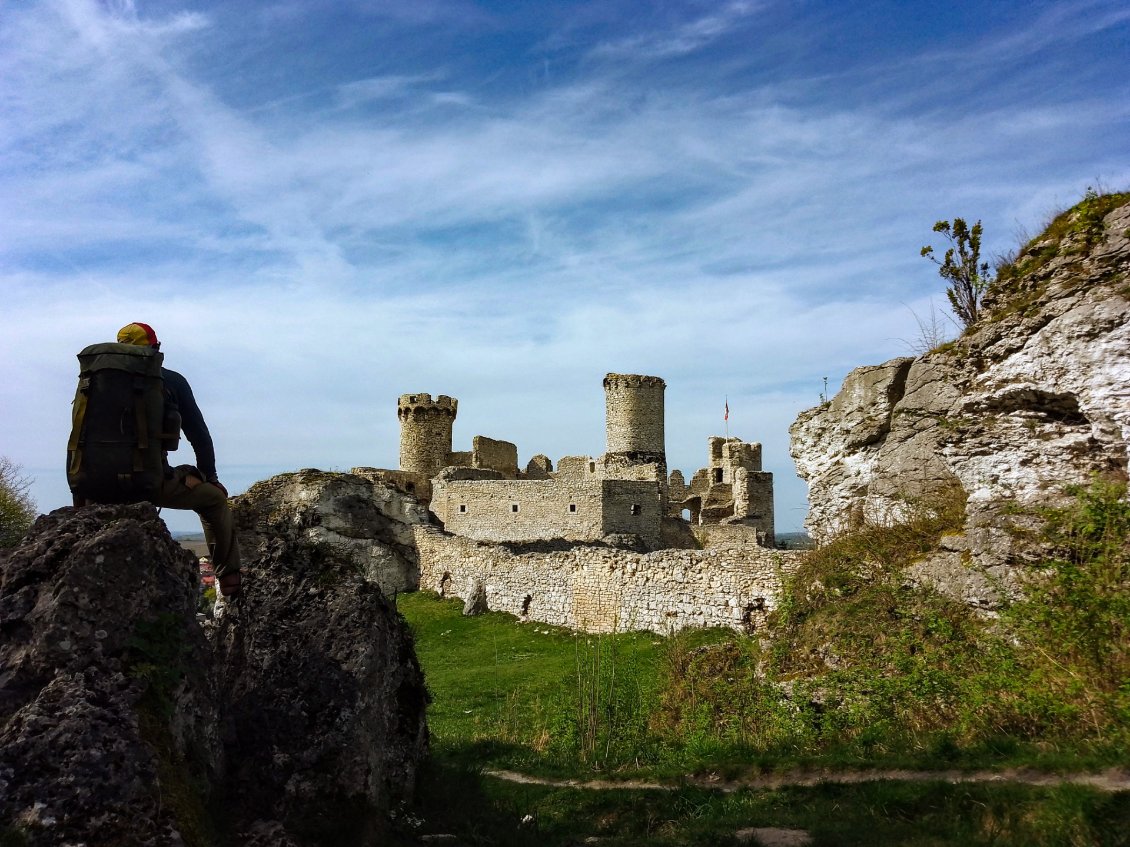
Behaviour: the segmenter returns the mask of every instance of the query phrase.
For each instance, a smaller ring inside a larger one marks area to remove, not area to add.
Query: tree
[[[980,220],[970,229],[962,218],[955,218],[952,225],[946,220],[936,222],[932,230],[943,234],[952,246],[946,252],[943,261],[939,261],[933,253],[933,247],[928,245],[921,248],[921,255],[929,259],[939,266],[939,275],[950,282],[946,292],[954,312],[967,328],[979,318],[981,298],[990,281],[988,263],[980,261],[982,226]]]
[[[32,480],[24,475],[21,467],[6,457],[0,457],[0,549],[12,547],[21,541],[36,516],[36,507],[28,493]]]

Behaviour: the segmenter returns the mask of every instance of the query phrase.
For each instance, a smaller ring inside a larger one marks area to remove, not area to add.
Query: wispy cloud
[[[905,338],[941,283],[917,254],[935,219],[960,214],[985,219],[989,252],[1008,241],[1015,221],[1035,222],[1053,200],[1068,201],[1097,176],[1116,186],[1130,183],[1130,84],[1116,72],[1126,55],[1089,55],[1084,41],[1098,31],[1112,44],[1127,18],[1116,4],[1097,3],[1068,15],[1049,6],[1017,30],[966,37],[975,84],[949,88],[935,76],[954,54],[933,44],[888,66],[890,50],[822,73],[750,71],[740,41],[764,16],[793,14],[784,5],[665,3],[643,23],[629,6],[599,6],[565,38],[528,17],[517,23],[461,5],[289,3],[250,13],[225,5],[153,18],[131,5],[62,0],[9,10],[0,22],[0,290],[4,295],[0,405],[0,445],[30,467],[52,468],[65,436],[74,351],[134,319],[153,323],[202,398],[225,462],[247,476],[305,465],[387,464],[396,462],[395,397],[405,389],[450,393],[463,399],[457,438],[481,432],[517,441],[522,455],[601,452],[603,435],[600,378],[606,370],[654,372],[667,378],[670,465],[693,471],[719,422],[717,397],[744,411],[738,436],[762,440],[791,515],[803,498],[787,457],[786,428],[796,411],[817,401],[825,375],[835,387],[849,368],[906,352]],[[234,64],[274,80],[269,95],[248,96],[227,73]],[[1082,68],[1077,79],[1041,61],[1049,38]],[[680,70],[690,60],[726,71],[700,76]],[[552,75],[537,72],[547,43],[554,45]],[[556,11],[553,26],[570,27],[568,11]],[[808,31],[815,44],[835,40],[829,32]],[[44,327],[56,349],[43,353]]]
[[[765,5],[747,0],[731,0],[719,8],[678,23],[673,27],[661,26],[651,31],[604,43],[594,49],[591,55],[604,57],[629,58],[640,60],[656,60],[680,56],[703,49],[719,38],[731,34],[736,27],[747,25],[749,18]],[[668,23],[660,19],[661,24]]]

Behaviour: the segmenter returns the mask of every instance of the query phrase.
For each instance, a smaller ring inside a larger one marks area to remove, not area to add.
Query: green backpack
[[[72,412],[72,428],[68,444],[67,478],[76,502],[127,503],[156,500],[164,481],[165,449],[175,449],[179,437],[179,417],[174,410],[166,410],[165,393],[161,370],[163,355],[158,350],[143,346],[117,343],[102,343],[86,347],[78,354],[80,374]]]

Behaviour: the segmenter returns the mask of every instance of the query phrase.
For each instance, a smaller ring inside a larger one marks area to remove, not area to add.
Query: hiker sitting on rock
[[[181,374],[161,367],[167,402],[180,414],[181,427],[195,454],[196,466],[181,465],[174,468],[165,463],[165,481],[155,502],[158,507],[195,510],[200,517],[216,577],[223,595],[229,597],[239,593],[241,585],[240,557],[227,490],[218,479],[214,449],[210,433],[187,380]],[[124,327],[117,334],[118,343],[147,346],[159,350],[160,344],[153,329],[146,324],[134,322]]]
[[[163,359],[156,334],[148,324],[134,322],[119,330],[116,344],[93,345],[80,352],[80,380],[73,413],[74,423],[68,449],[68,479],[76,505],[149,501],[160,507],[195,510],[200,517],[221,594],[228,598],[241,592],[240,556],[226,489],[218,480],[213,442],[186,378],[161,366]],[[167,452],[176,449],[181,428],[195,452],[196,465],[169,466]]]

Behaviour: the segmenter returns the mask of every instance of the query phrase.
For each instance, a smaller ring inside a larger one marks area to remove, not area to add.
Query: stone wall
[[[473,437],[472,448],[471,465],[476,468],[485,468],[499,471],[505,476],[512,479],[517,477],[518,467],[517,446],[513,443],[489,438],[485,436],[478,435]]]
[[[442,476],[434,481],[431,507],[448,531],[477,540],[516,542],[558,538],[577,541],[597,540],[611,533],[628,533],[639,535],[649,545],[658,547],[660,510],[655,482],[593,479],[581,480],[446,480]]]
[[[795,570],[802,554],[741,546],[724,546],[701,550],[663,550],[646,554],[600,546],[579,545],[557,551],[515,552],[501,546],[451,535],[433,527],[415,526],[420,568],[420,588],[451,596],[465,597],[477,583],[485,588],[488,608],[532,620],[593,632],[648,630],[664,634],[688,627],[724,626],[752,632],[764,625],[764,615],[778,604],[782,576]]]

